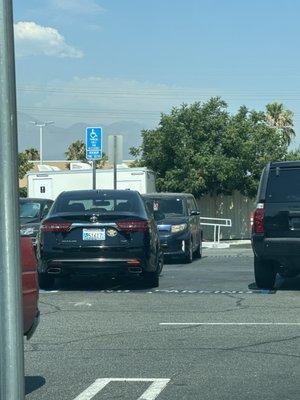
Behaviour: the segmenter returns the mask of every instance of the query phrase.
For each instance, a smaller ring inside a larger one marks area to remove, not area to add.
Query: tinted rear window
[[[276,172],[276,169],[271,169],[268,181],[267,189],[266,202],[300,202],[300,168],[290,168],[288,169],[278,169]]]
[[[32,202],[20,202],[20,218],[38,218],[40,214],[41,206],[41,204],[40,203]]]
[[[147,205],[148,209],[152,212],[154,211],[158,211],[162,213],[167,217],[178,216],[182,216],[186,215],[186,208],[184,202],[182,198],[172,197],[166,197],[164,198],[160,197],[156,198],[152,198],[146,197],[144,200]]]
[[[143,202],[137,193],[127,192],[107,192],[109,193],[101,192],[72,192],[70,193],[66,193],[60,196],[55,203],[51,213],[105,213],[127,212],[144,215],[145,213]]]

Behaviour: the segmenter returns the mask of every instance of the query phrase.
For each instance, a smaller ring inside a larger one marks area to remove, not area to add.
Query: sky
[[[62,126],[68,126],[76,122],[85,122],[91,125],[96,122],[110,123],[123,120],[138,122],[148,128],[157,126],[161,112],[167,112],[174,106],[195,101],[205,101],[216,94],[227,100],[230,112],[235,112],[240,105],[244,104],[250,108],[261,109],[269,102],[279,101],[294,112],[297,136],[294,145],[300,145],[300,39],[300,2],[293,0],[255,0],[249,1],[227,0],[27,0],[14,0],[15,37],[17,68],[18,106],[20,111],[39,119],[50,119]]]

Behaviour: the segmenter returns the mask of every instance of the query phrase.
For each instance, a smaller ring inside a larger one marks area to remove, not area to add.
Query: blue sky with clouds
[[[269,101],[282,101],[295,112],[297,126],[300,130],[300,62],[299,49],[300,27],[300,4],[294,0],[253,0],[249,2],[237,0],[114,0],[15,0],[17,70],[20,108],[25,112],[43,117],[50,115],[62,124],[69,125],[74,121],[94,121],[100,109],[104,123],[122,119],[139,121],[147,126],[156,125],[160,111],[168,111],[172,105],[199,100],[205,100],[212,95],[219,94],[227,100],[233,112],[240,104],[260,108]]]

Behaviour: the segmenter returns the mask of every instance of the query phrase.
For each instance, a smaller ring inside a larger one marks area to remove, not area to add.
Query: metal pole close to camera
[[[114,188],[116,191],[117,187],[117,137],[118,136],[114,135],[113,140],[113,166],[114,184]]]
[[[93,174],[93,190],[97,189],[96,188],[96,161],[94,161],[92,162]]]
[[[18,159],[17,136],[16,96],[13,27],[12,0],[0,0],[0,137],[0,222],[1,226],[0,237],[0,400],[24,400],[24,360],[23,337],[22,304],[19,233],[18,190]]]

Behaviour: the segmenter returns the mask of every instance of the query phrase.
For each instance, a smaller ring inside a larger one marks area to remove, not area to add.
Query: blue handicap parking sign
[[[98,127],[90,127],[86,128],[86,158],[90,160],[97,160],[102,158],[102,128]]]

